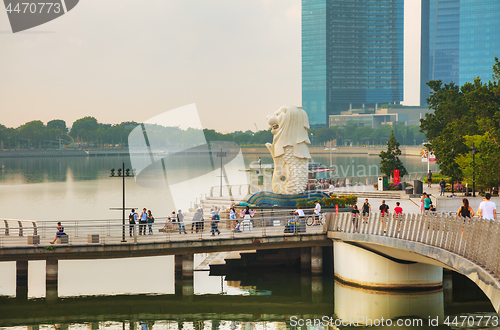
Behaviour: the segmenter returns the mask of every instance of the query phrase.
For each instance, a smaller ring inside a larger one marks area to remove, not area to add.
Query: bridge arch
[[[399,218],[389,217],[382,218],[378,215],[373,215],[363,220],[361,216],[354,219],[350,213],[343,213],[337,215],[332,213],[327,216],[327,225],[328,237],[336,242],[353,244],[360,248],[366,249],[393,258],[448,268],[464,275],[477,284],[490,300],[496,311],[500,311],[500,283],[499,279],[500,269],[500,222],[474,219],[469,222],[455,216],[433,215],[404,215]]]

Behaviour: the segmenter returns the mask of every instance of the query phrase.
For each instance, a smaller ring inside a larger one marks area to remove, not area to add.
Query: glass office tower
[[[383,103],[399,103],[403,97],[403,0],[302,0],[302,103],[304,110],[308,113],[311,127],[328,126],[328,116],[353,108],[376,108]]]
[[[484,82],[491,80],[494,57],[500,57],[500,26],[497,22],[500,14],[500,2],[487,0],[427,0],[422,2],[421,66],[421,95],[420,99],[421,105],[425,105],[430,90],[426,84],[429,80],[440,80],[444,83],[454,82],[460,86],[467,82],[472,82],[478,76]]]

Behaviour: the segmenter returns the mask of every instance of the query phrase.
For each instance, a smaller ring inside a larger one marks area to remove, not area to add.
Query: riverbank
[[[0,158],[27,157],[54,157],[77,156],[129,156],[129,148],[120,148],[118,149],[64,149],[42,150],[0,150]],[[382,150],[386,150],[385,146],[367,147],[336,147],[334,151],[322,146],[309,146],[310,153],[314,155],[329,155],[331,151],[332,155],[345,154],[352,154],[374,156],[378,156]],[[268,149],[264,146],[254,146],[250,147],[241,147],[243,154],[269,154]],[[420,147],[406,146],[400,147],[403,156],[411,156],[420,157]],[[192,152],[199,155],[199,149]],[[148,154],[146,153],[134,152],[134,154]],[[182,151],[186,153],[190,151]]]
[[[309,150],[311,154],[321,154],[328,155],[331,151],[333,155],[340,154],[356,154],[374,156],[378,156],[382,150],[387,150],[387,146],[360,147],[344,147],[340,146],[333,148],[337,150],[331,150],[323,146],[309,146]],[[400,146],[401,155],[408,156],[416,156],[420,157],[420,152],[421,148],[418,146]],[[244,154],[262,154],[268,153],[267,147],[263,146],[261,147],[241,147]]]

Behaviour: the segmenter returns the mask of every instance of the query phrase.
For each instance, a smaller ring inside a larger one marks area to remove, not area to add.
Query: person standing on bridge
[[[432,182],[432,173],[430,169],[427,174],[427,179],[428,187],[431,188]]]
[[[478,209],[478,216],[484,219],[489,220],[496,220],[497,218],[496,206],[495,203],[490,201],[491,195],[490,193],[486,193],[485,198],[486,200],[481,202]]]
[[[394,209],[394,216],[396,220],[399,220],[399,224],[398,231],[399,232],[401,228],[401,224],[403,219],[403,210],[401,206],[400,208],[400,202],[396,202],[396,206]]]
[[[335,186],[334,188],[334,186],[332,182],[330,180],[329,188],[329,192],[330,198],[332,194],[333,194]]]
[[[145,236],[146,234],[146,229],[147,217],[147,213],[146,208],[143,208],[143,211],[140,216],[139,227],[139,235],[141,235],[144,233]]]
[[[379,210],[381,217],[381,227],[384,228],[384,233],[385,231],[386,233],[387,221],[386,219],[385,228],[384,225],[384,217],[387,217],[388,219],[389,213],[389,207],[386,203],[385,205],[385,200],[382,200],[382,204],[380,205]]]
[[[355,232],[359,231],[358,230],[358,223],[359,213],[360,213],[358,209],[357,205],[354,205],[352,210],[351,213],[353,217],[353,224],[355,227]]]
[[[149,235],[153,235],[152,225],[154,222],[154,218],[151,212],[151,210],[148,210],[148,214],[147,219],[149,231]]]
[[[184,233],[187,234],[183,220],[184,219],[184,215],[183,215],[181,210],[179,208],[177,215],[178,229],[179,227],[179,234],[182,234],[182,229]]]
[[[211,222],[211,235],[214,236],[216,231],[220,236],[220,232],[218,228],[218,224],[220,220],[220,216],[219,216],[217,207],[214,207],[213,212],[210,214],[212,215]]]
[[[368,199],[365,199],[365,201],[362,206],[362,214],[364,223],[369,221],[365,220],[365,217],[369,217],[369,215],[371,212],[371,206],[368,201]]]
[[[445,191],[446,183],[444,179],[445,178],[441,178],[440,183],[439,181],[440,191],[440,196],[444,196],[445,195]]]
[[[321,205],[317,199],[314,203],[315,205],[314,209],[314,213],[315,223],[313,224],[314,226],[319,225],[320,225],[319,220],[320,215],[321,211]]]
[[[135,209],[132,209],[130,214],[129,215],[129,234],[131,238],[133,234],[133,231],[135,235],[135,225],[137,221],[138,215],[135,211]]]

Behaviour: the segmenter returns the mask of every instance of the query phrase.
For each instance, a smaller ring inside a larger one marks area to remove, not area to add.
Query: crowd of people
[[[496,204],[491,201],[491,194],[486,192],[485,196],[479,206],[477,212],[478,217],[487,220],[497,220]],[[360,215],[362,220],[362,221],[366,223],[369,216],[372,212],[371,205],[366,198],[362,206],[361,213],[356,204],[353,206],[353,210],[351,212],[353,220],[352,220],[355,225],[355,231],[357,231],[359,226],[358,220]],[[462,206],[457,211],[456,216],[464,219],[464,224],[466,219],[469,219],[469,224],[471,219],[476,214],[470,205],[467,198],[462,198]],[[421,214],[427,214],[436,210],[432,203],[431,195],[424,192],[421,198],[421,206],[420,204]],[[381,215],[381,219],[386,218],[391,215],[390,207],[387,205],[385,200],[383,200],[377,212]],[[399,229],[400,231],[403,212],[403,209],[400,202],[396,202],[392,214],[396,218],[400,219]],[[384,227],[384,220],[381,220],[381,225],[384,229],[384,233],[386,231],[387,221]]]
[[[477,210],[476,214],[471,207],[467,198],[462,198],[462,205],[457,211],[456,215],[464,219],[464,224],[467,218],[470,224],[470,219],[476,215],[480,218],[487,220],[497,220],[496,204],[491,201],[491,193],[486,193]],[[140,215],[133,208],[129,216],[129,235],[133,236],[135,233],[136,224],[138,224],[139,230],[139,235],[153,235],[153,228],[154,218],[151,211],[144,208]],[[235,232],[241,232],[247,225],[250,231],[253,225],[251,221],[256,212],[247,206],[238,213],[233,205],[229,208],[230,229]],[[352,216],[352,220],[355,226],[355,231],[357,231],[359,226],[359,219],[366,224],[372,211],[372,206],[366,198],[360,210],[357,205],[353,205]],[[163,231],[177,223],[179,234],[187,234],[184,222],[184,215],[180,209],[177,212],[173,211],[166,221]],[[195,213],[191,222],[191,233],[195,233],[203,232],[205,224],[203,208],[200,206]],[[219,208],[215,206],[210,210],[210,230],[212,237],[221,233],[218,227],[220,221]],[[424,192],[420,201],[420,206],[421,214],[427,214],[436,210],[432,203],[431,195]],[[391,209],[383,199],[377,211],[381,216],[381,225],[386,232],[387,221],[383,221],[391,215]],[[397,201],[392,212],[392,216],[400,219],[399,229],[400,231],[403,212],[400,201]],[[314,225],[320,225],[318,221],[321,213],[321,204],[316,200],[313,212],[315,218]],[[54,244],[61,236],[65,235],[64,228],[58,221],[56,237],[49,243]],[[305,217],[304,211],[299,206],[293,213],[299,217]],[[334,188],[332,184],[330,188],[333,192]],[[146,228],[149,230],[146,234]]]
[[[139,235],[146,235],[146,225],[148,225],[149,232],[148,233],[149,235],[153,235],[152,225],[154,222],[154,218],[150,210],[146,211],[144,207],[140,217],[134,208],[129,215],[129,234],[132,238],[135,230],[135,226],[138,222],[139,226]]]

